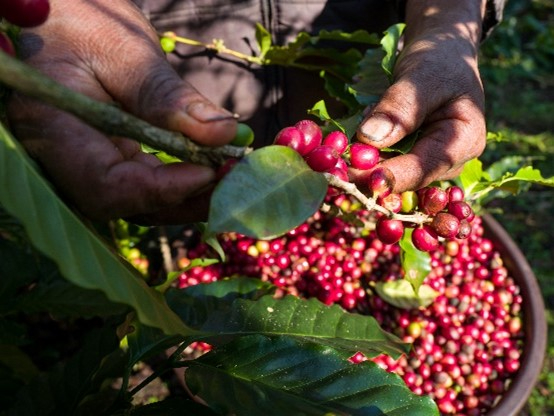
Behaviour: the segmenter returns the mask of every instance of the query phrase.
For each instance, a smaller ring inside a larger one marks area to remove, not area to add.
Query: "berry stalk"
[[[416,224],[423,224],[431,221],[428,215],[420,212],[416,212],[412,214],[404,214],[396,213],[378,204],[376,198],[366,196],[366,195],[359,190],[355,184],[342,180],[335,176],[329,173],[323,173],[330,186],[338,188],[357,199],[368,211],[377,211],[384,214],[391,219],[399,220]]]

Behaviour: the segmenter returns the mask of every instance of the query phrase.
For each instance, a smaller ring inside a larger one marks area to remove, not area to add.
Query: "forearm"
[[[482,25],[485,14],[486,0],[449,1],[443,0],[411,0],[406,3],[406,43],[422,38],[434,37],[438,40],[456,39],[460,41],[466,40],[466,45],[473,50],[475,55],[482,36]]]

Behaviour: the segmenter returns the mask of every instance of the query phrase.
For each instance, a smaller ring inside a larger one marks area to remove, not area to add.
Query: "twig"
[[[393,219],[395,219],[416,224],[422,224],[430,221],[430,217],[420,212],[412,214],[403,214],[395,213],[388,209],[376,203],[376,198],[368,197],[359,190],[354,183],[344,181],[333,175],[328,173],[323,173],[328,183],[332,186],[342,190],[348,194],[354,197],[369,211],[374,210],[380,212]]]
[[[226,47],[222,39],[213,39],[211,43],[205,43],[187,38],[176,35],[174,32],[164,32],[158,36],[167,38],[177,42],[193,46],[197,46],[209,50],[216,52],[218,54],[226,54],[247,62],[263,66],[264,62],[261,57],[253,56],[244,54],[238,51],[233,50]]]
[[[228,145],[216,148],[201,146],[179,133],[165,130],[154,126],[141,119],[123,111],[112,105],[94,100],[84,95],[71,90],[17,59],[13,58],[0,50],[0,82],[21,93],[30,97],[38,99],[76,116],[90,125],[109,135],[126,137],[167,153],[180,159],[207,166],[220,166],[228,157],[238,158],[242,157],[247,149]]]

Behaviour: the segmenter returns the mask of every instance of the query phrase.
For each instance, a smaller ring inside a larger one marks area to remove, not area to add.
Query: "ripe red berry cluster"
[[[439,294],[430,306],[406,310],[393,306],[378,295],[374,288],[376,283],[403,278],[399,244],[385,245],[377,236],[376,231],[365,225],[377,220],[377,214],[361,208],[358,202],[344,194],[327,199],[331,203],[359,217],[360,223],[347,222],[331,213],[319,211],[305,223],[283,236],[269,240],[258,240],[232,233],[221,235],[220,240],[227,257],[224,263],[192,268],[181,275],[179,281],[181,287],[210,282],[234,275],[252,276],[276,284],[279,295],[292,294],[306,298],[315,297],[327,304],[339,304],[347,310],[374,316],[384,329],[413,344],[412,352],[396,361],[386,356],[379,356],[373,360],[388,370],[401,376],[412,391],[434,397],[443,415],[471,415],[485,414],[505,391],[519,368],[522,342],[521,306],[522,300],[519,287],[510,276],[492,242],[484,237],[481,217],[473,219],[473,231],[467,239],[441,240],[436,248],[430,251],[432,270],[424,282]],[[206,244],[198,244],[186,250],[180,264],[185,265],[195,258],[217,257]],[[354,362],[366,359],[360,353],[351,358]]]
[[[416,192],[392,193],[395,183],[394,175],[388,169],[380,167],[375,168],[380,159],[380,151],[376,147],[359,142],[349,145],[348,137],[340,131],[334,131],[323,137],[321,128],[312,120],[301,120],[293,126],[282,129],[275,137],[274,144],[289,146],[302,155],[306,162],[314,171],[329,173],[344,181],[349,182],[348,167],[363,170],[372,170],[367,180],[367,187],[377,202],[391,213],[412,213],[419,210],[430,217],[430,222],[422,225],[408,224],[415,227],[412,238],[415,248],[424,251],[431,251],[438,247],[439,239],[467,238],[471,232],[471,222],[474,217],[473,209],[464,199],[464,191],[455,185],[445,189],[435,186],[423,188]],[[386,244],[394,244],[402,238],[406,226],[405,221],[391,215],[383,215],[376,224],[377,236]]]
[[[379,162],[379,150],[373,146],[361,143],[355,143],[349,146],[349,138],[341,131],[332,131],[324,136],[318,123],[305,119],[298,122],[293,126],[286,127],[278,132],[274,140],[274,144],[291,147],[300,154],[314,171],[330,173],[345,181],[349,180],[347,169],[349,165],[357,169],[370,170]]]
[[[437,248],[441,239],[466,239],[472,231],[471,223],[475,217],[472,207],[464,199],[464,192],[460,187],[451,186],[446,189],[434,186],[423,188],[416,192],[406,191],[402,195],[390,194],[384,198],[380,198],[380,204],[386,207],[391,211],[396,213],[401,212],[409,213],[418,210],[429,216],[430,222],[415,226],[412,236],[412,242],[417,249],[428,252]],[[405,223],[397,219],[382,216],[376,224],[377,234],[385,244],[393,244],[400,240],[404,232]]]

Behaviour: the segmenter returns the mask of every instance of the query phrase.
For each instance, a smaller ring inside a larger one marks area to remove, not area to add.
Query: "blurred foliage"
[[[509,155],[520,156],[533,160],[533,165],[541,170],[545,178],[554,175],[552,160],[554,156],[554,58],[554,0],[509,0],[507,4],[503,21],[483,44],[481,51],[481,72],[485,87],[487,103],[486,108],[489,131],[497,132],[503,139],[499,142],[490,142],[482,158],[486,165]],[[518,196],[496,201],[492,207],[500,213],[497,217],[523,251],[536,275],[542,289],[549,318],[549,345],[543,371],[522,415],[539,416],[554,415],[554,284],[554,257],[554,193],[550,188],[531,187],[528,191]]]
[[[554,0],[512,0],[507,2],[504,20],[483,44],[481,51],[481,71],[485,84],[487,96],[487,109],[490,119],[494,124],[521,128],[530,133],[537,133],[543,131],[554,130],[554,120],[551,115],[554,110],[554,49]]]

